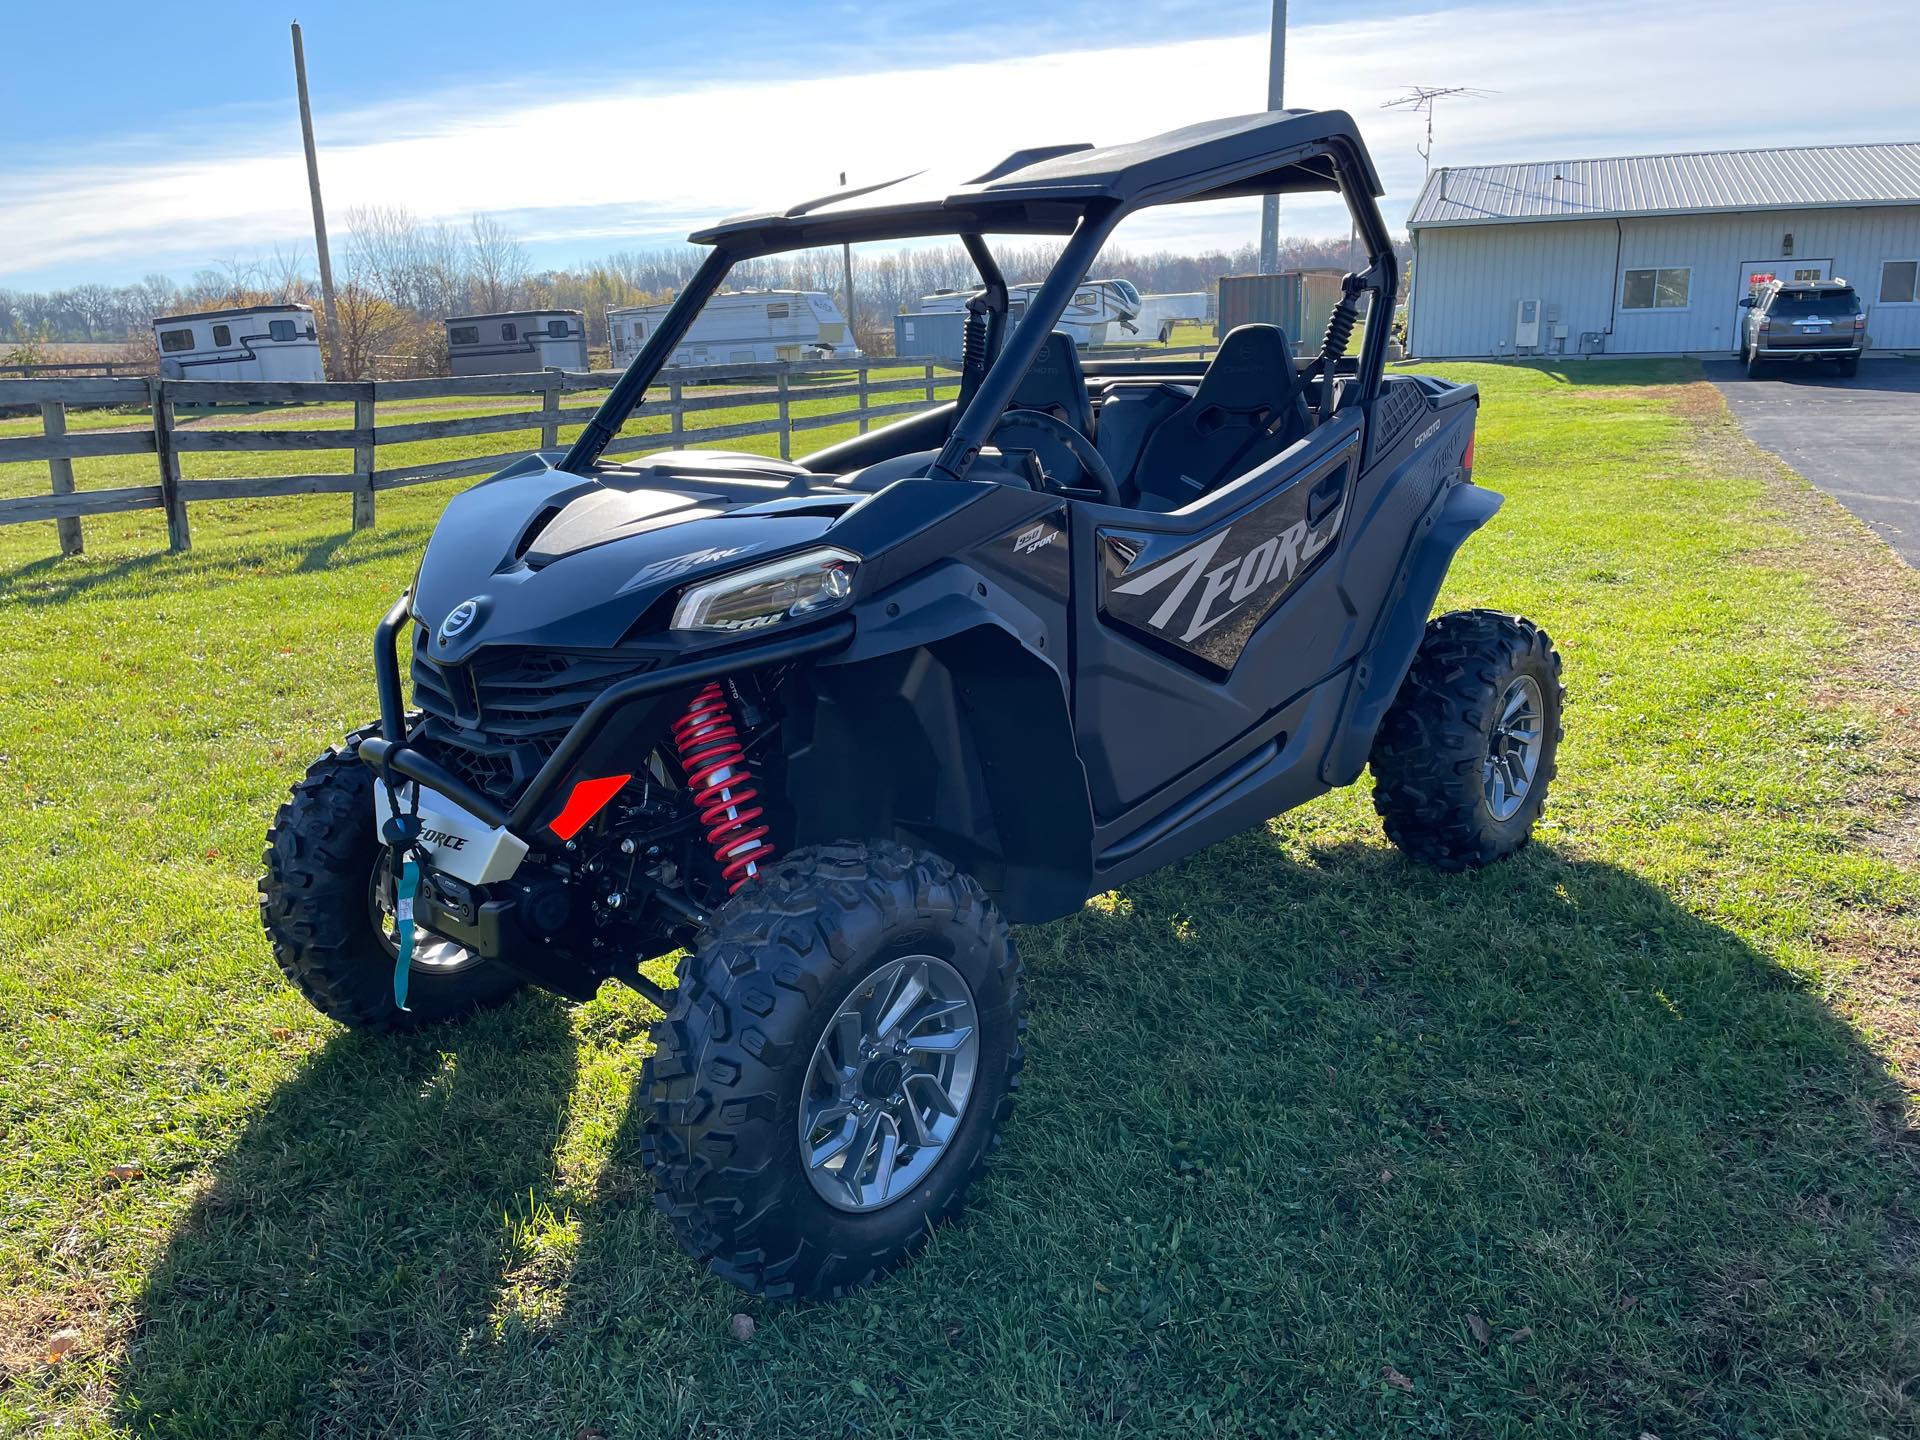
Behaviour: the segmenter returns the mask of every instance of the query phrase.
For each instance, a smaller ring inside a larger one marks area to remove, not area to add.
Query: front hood
[[[620,643],[653,606],[697,577],[729,570],[813,544],[870,496],[857,493],[814,493],[822,479],[784,462],[721,452],[670,452],[585,477],[552,468],[557,455],[528,457],[453,499],[433,531],[416,581],[411,611],[433,636],[432,659],[459,664],[481,647],[603,648]],[[440,632],[457,608],[466,618]]]

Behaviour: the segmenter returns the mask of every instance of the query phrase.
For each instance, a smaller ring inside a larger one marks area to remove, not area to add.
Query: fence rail
[[[201,501],[336,493],[350,496],[353,529],[372,526],[378,493],[410,485],[491,473],[525,449],[406,464],[380,464],[382,448],[538,430],[540,450],[559,448],[561,428],[584,424],[597,406],[561,403],[568,394],[610,388],[621,371],[545,372],[446,378],[336,382],[240,382],[109,376],[0,379],[0,415],[40,410],[41,433],[0,437],[0,466],[44,462],[49,493],[0,499],[0,525],[54,521],[62,554],[83,553],[82,517],[163,509],[171,550],[190,548],[189,505]],[[781,458],[791,458],[794,435],[853,423],[862,434],[876,421],[903,416],[936,404],[939,389],[957,384],[956,365],[924,358],[871,357],[858,360],[728,365],[663,371],[638,416],[666,422],[666,428],[617,437],[606,449],[610,456],[775,435]],[[183,476],[182,456],[248,454],[316,454],[351,451],[350,470],[199,479]],[[352,406],[351,425],[276,428],[193,424],[209,406],[289,407],[315,404]],[[539,408],[456,418],[379,422],[379,405],[421,400],[497,400],[538,396]],[[152,455],[156,483],[82,489],[76,485],[75,461]],[[1089,360],[1204,357],[1214,346],[1100,347],[1086,352]],[[144,409],[123,427],[71,429],[69,409]],[[703,415],[746,408],[772,412],[732,423],[701,424]],[[853,401],[827,413],[796,413],[796,404]]]
[[[562,404],[568,394],[609,388],[620,371],[547,372],[418,380],[333,382],[240,382],[108,377],[0,379],[0,414],[38,407],[42,433],[0,438],[0,465],[45,462],[50,493],[0,499],[0,525],[55,520],[62,554],[83,552],[82,517],[158,508],[166,514],[169,548],[184,551],[192,543],[188,507],[196,501],[335,493],[351,495],[353,528],[372,526],[378,493],[413,484],[491,473],[525,449],[412,464],[379,464],[381,447],[538,430],[540,450],[559,448],[561,429],[587,422],[597,406]],[[663,371],[637,417],[666,420],[666,429],[617,437],[607,450],[609,456],[774,435],[782,458],[790,458],[794,434],[852,424],[864,434],[872,422],[925,409],[958,380],[951,365],[936,360],[877,358],[857,360],[717,366]],[[182,455],[351,451],[348,471],[213,478],[183,477]],[[268,407],[351,403],[352,424],[309,428],[206,427],[182,423],[182,409],[228,405]],[[518,396],[539,397],[539,407],[481,416],[379,423],[380,404],[435,399],[484,401]],[[151,454],[157,483],[83,489],[75,486],[75,460]],[[69,409],[143,408],[124,428],[69,429]],[[700,425],[704,413],[743,408],[771,409],[771,413],[732,423]],[[794,413],[797,403],[854,401],[827,413]]]

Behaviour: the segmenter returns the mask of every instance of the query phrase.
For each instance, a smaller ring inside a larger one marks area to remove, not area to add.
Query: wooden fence
[[[607,389],[620,371],[546,372],[416,380],[331,382],[235,382],[108,377],[0,380],[0,415],[40,410],[41,434],[0,437],[0,465],[45,462],[51,493],[0,499],[0,525],[54,520],[63,555],[83,552],[82,517],[158,508],[165,512],[169,548],[184,552],[191,544],[189,505],[198,501],[329,493],[349,495],[354,529],[374,524],[376,495],[401,486],[492,473],[525,449],[416,464],[380,465],[382,446],[538,430],[543,451],[560,447],[560,429],[585,423],[598,405],[561,403],[571,393]],[[957,384],[954,367],[942,361],[874,357],[869,359],[713,367],[664,371],[635,417],[666,422],[666,428],[617,437],[606,450],[615,455],[776,435],[780,457],[790,459],[794,434],[852,424],[863,434],[875,420],[901,416],[935,404],[939,387]],[[183,454],[351,451],[349,471],[185,479]],[[181,424],[180,409],[222,405],[269,407],[352,404],[352,428],[246,428]],[[381,402],[492,398],[539,396],[539,408],[478,416],[381,424],[377,413]],[[152,454],[156,483],[84,489],[76,487],[76,459]],[[124,427],[69,430],[69,408],[144,409]],[[1089,358],[1205,355],[1209,346],[1101,349]],[[700,426],[701,413],[752,407],[772,412],[737,423]],[[797,403],[849,400],[853,406],[824,413],[794,413]]]
[[[55,520],[63,554],[81,554],[83,516],[152,509],[165,511],[169,548],[184,551],[191,543],[189,507],[195,501],[329,493],[350,495],[353,528],[372,526],[378,493],[417,483],[487,474],[525,452],[526,448],[413,465],[380,465],[382,446],[538,430],[541,450],[560,447],[560,430],[589,420],[598,404],[564,405],[569,393],[608,389],[621,372],[547,372],[421,380],[333,382],[236,382],[119,378],[0,379],[0,414],[38,406],[42,434],[0,438],[0,465],[45,461],[51,493],[0,499],[0,525]],[[924,409],[958,379],[939,361],[876,359],[730,366],[662,372],[635,418],[666,421],[666,429],[617,437],[607,449],[611,455],[777,435],[779,455],[790,458],[795,433],[854,424],[863,434],[872,422]],[[184,453],[352,451],[350,471],[195,479],[181,475]],[[318,403],[353,406],[352,428],[229,428],[182,424],[186,408],[219,405],[275,407]],[[382,402],[476,399],[537,395],[540,408],[468,417],[381,424],[378,409]],[[152,454],[156,471],[154,484],[82,489],[75,484],[76,459]],[[80,407],[132,407],[148,412],[124,428],[69,430],[68,411]],[[702,412],[767,407],[771,413],[741,422],[701,426]],[[824,413],[794,413],[799,403],[850,400],[853,404]]]

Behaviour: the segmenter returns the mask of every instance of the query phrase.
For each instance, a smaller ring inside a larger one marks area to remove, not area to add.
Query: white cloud
[[[577,99],[531,103],[499,93],[481,108],[443,95],[393,111],[394,138],[326,145],[326,134],[372,134],[370,114],[318,118],[330,214],[368,203],[403,203],[427,218],[503,211],[546,247],[577,234],[580,254],[685,233],[693,219],[776,205],[830,189],[843,168],[861,181],[933,166],[965,172],[1024,145],[1060,140],[1118,141],[1241,109],[1264,93],[1265,37],[1255,35],[881,71],[854,77],[705,84],[673,90],[650,78]],[[1475,85],[1498,93],[1441,109],[1437,160],[1454,163],[1841,140],[1915,138],[1920,118],[1905,52],[1883,41],[1902,4],[1856,6],[1808,26],[1805,5],[1766,0],[1679,6],[1652,0],[1612,4],[1476,5],[1402,16],[1294,26],[1289,39],[1288,103],[1351,109],[1369,138],[1387,188],[1386,217],[1397,228],[1420,182],[1417,117],[1379,106],[1411,83]],[[116,278],[309,240],[305,174],[292,125],[280,134],[237,134],[224,154],[196,134],[188,160],[0,174],[0,280]],[[1806,88],[1790,108],[1753,81],[1743,58],[1756,35],[1789,39],[1794,68],[1843,80]],[[1253,226],[1249,206],[1218,207],[1210,221],[1136,218],[1124,243],[1238,241]],[[1288,201],[1284,228],[1297,233],[1335,233],[1346,227],[1336,201]]]

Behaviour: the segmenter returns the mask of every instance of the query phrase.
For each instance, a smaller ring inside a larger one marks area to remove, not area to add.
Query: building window
[[[1622,305],[1625,310],[1686,309],[1689,303],[1690,267],[1635,268],[1625,271]]]
[[[290,342],[296,339],[296,324],[290,320],[274,320],[269,323],[269,337],[274,341],[281,341]]]
[[[1878,298],[1881,303],[1912,303],[1920,299],[1920,260],[1883,261]]]
[[[213,346],[221,348],[229,347],[232,343],[230,326],[223,324],[217,324],[212,327]]]
[[[768,320],[783,320],[789,318],[790,309],[788,303],[784,302],[767,303],[766,312]]]
[[[455,326],[449,328],[448,337],[449,345],[473,345],[479,343],[478,326]]]
[[[552,338],[567,338],[569,331],[568,322],[560,318],[547,322],[547,335]]]
[[[518,337],[517,327],[514,323],[508,322],[501,325],[501,337],[503,341],[515,341]]]
[[[178,352],[189,351],[195,348],[191,329],[178,329],[160,332],[160,348],[166,352]]]

